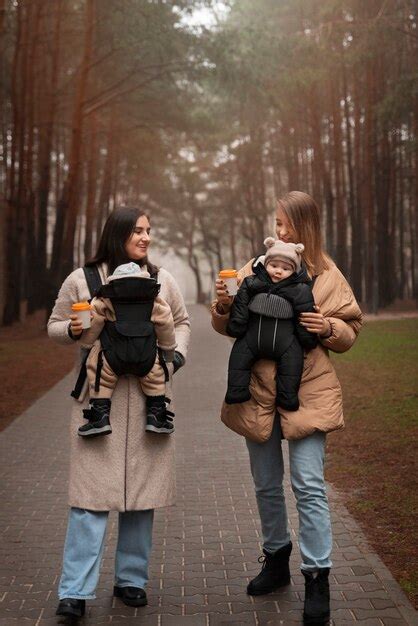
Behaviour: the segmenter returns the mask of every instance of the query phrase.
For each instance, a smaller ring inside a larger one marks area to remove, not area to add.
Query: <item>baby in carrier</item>
[[[136,375],[146,399],[146,431],[168,434],[174,432],[173,413],[166,406],[165,386],[168,379],[167,362],[173,361],[176,344],[174,323],[170,307],[159,295],[160,286],[155,278],[151,278],[146,270],[131,262],[117,267],[112,275],[108,277],[107,284],[101,286],[91,303],[93,312],[91,327],[83,332],[81,340],[82,347],[91,348],[86,363],[90,397],[90,408],[84,410],[84,417],[89,421],[78,429],[78,435],[86,437],[95,437],[112,433],[109,417],[111,406],[111,398],[119,376],[126,374]]]
[[[303,349],[311,349],[316,347],[318,340],[316,335],[308,331],[299,324],[298,317],[301,312],[311,312],[315,310],[310,279],[305,268],[301,266],[301,255],[304,249],[303,244],[288,243],[268,237],[264,242],[267,248],[266,254],[259,257],[253,263],[253,274],[244,279],[233,302],[226,332],[231,336],[237,338],[231,352],[228,369],[228,387],[225,399],[226,404],[243,403],[251,398],[249,387],[252,367],[256,360],[263,358],[273,360],[277,362],[276,397],[277,406],[295,412],[299,407],[298,393],[303,369]]]

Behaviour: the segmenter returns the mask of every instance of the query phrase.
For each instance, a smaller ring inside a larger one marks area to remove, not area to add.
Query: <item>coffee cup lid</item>
[[[73,311],[82,311],[89,310],[91,309],[91,305],[86,301],[81,301],[83,302],[79,302],[72,304],[72,307],[71,307]]]
[[[223,279],[228,278],[237,278],[238,274],[237,270],[233,269],[224,269],[219,272],[219,277]]]

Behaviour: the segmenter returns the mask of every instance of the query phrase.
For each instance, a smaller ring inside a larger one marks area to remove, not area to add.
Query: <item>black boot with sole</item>
[[[145,429],[150,432],[165,434],[170,434],[174,432],[174,426],[173,421],[174,413],[167,409],[167,403],[171,401],[164,396],[147,396],[146,401],[146,425]]]
[[[329,568],[319,569],[317,573],[302,571],[305,581],[305,595],[303,619],[305,624],[314,625],[321,625],[328,624],[330,617],[330,601],[329,578]]]
[[[289,560],[292,549],[292,543],[290,543],[273,553],[263,550],[264,555],[259,558],[259,562],[263,563],[261,571],[247,586],[247,593],[250,595],[262,595],[270,593],[283,586],[290,584],[290,579]]]
[[[90,409],[83,409],[84,416],[89,422],[78,429],[78,435],[85,437],[95,437],[103,435],[109,435],[112,431],[109,420],[111,405],[111,399],[92,399],[90,402]]]
[[[85,600],[76,599],[68,598],[62,598],[59,602],[55,615],[64,616],[72,619],[72,623],[79,618],[83,617],[85,613],[85,608],[86,604]]]

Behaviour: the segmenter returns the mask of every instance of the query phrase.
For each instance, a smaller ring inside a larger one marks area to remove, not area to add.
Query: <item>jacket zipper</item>
[[[278,320],[276,317],[275,323],[273,339],[273,351],[274,353],[276,339],[277,327]]]
[[[261,321],[262,317],[260,314],[259,319],[258,337],[258,348],[260,351],[261,334]]]

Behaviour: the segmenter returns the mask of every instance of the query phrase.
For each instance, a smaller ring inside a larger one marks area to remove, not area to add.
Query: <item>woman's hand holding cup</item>
[[[82,321],[78,316],[77,314],[73,313],[70,316],[70,326],[71,332],[73,336],[80,336],[83,330],[83,325]]]
[[[221,305],[230,306],[232,302],[234,294],[236,295],[238,287],[237,282],[238,274],[236,270],[229,269],[231,270],[222,270],[219,272],[219,276],[216,282],[216,292],[218,303]]]
[[[219,278],[216,281],[216,294],[218,302],[218,303],[228,305],[232,303],[232,299],[234,299],[228,293],[227,287],[223,280]]]
[[[92,312],[90,304],[86,301],[73,303],[72,307],[72,313],[70,316],[70,326],[71,332],[73,336],[77,336],[81,335],[82,331],[86,329],[90,328],[91,324]]]

